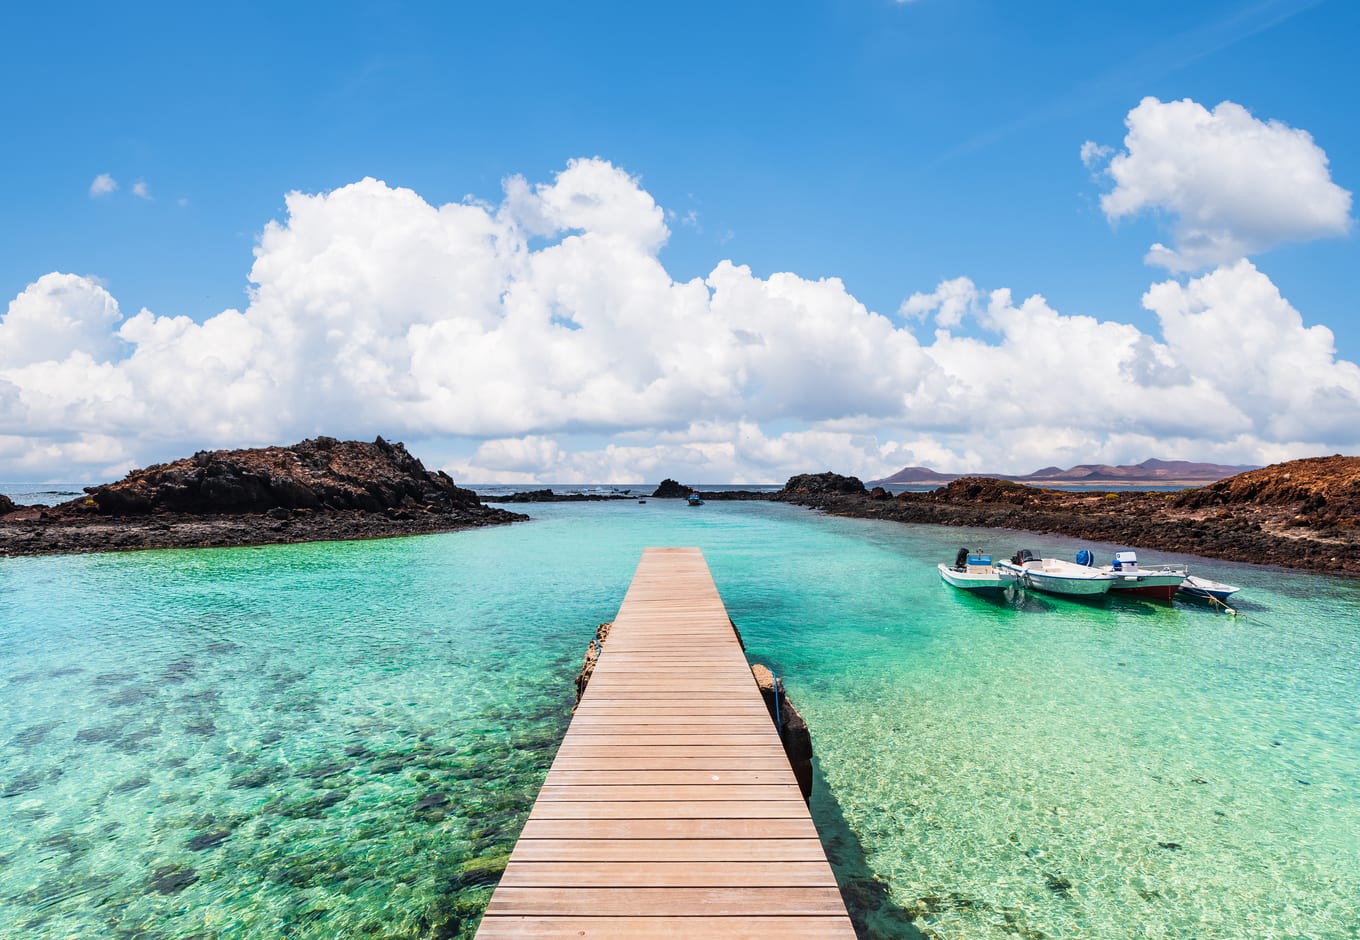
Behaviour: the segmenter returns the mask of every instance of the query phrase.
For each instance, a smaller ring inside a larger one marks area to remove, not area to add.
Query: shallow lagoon
[[[1004,555],[1022,546],[1073,553],[1069,540],[832,519],[778,504],[711,503],[699,509],[652,501],[532,506],[533,524],[393,541],[0,560],[0,908],[13,913],[9,936],[286,937],[470,935],[568,722],[573,674],[595,625],[615,612],[644,545],[701,545],[751,655],[781,673],[811,726],[825,786],[813,809],[844,875],[875,873],[887,891],[856,881],[851,900],[883,936],[907,935],[903,910],[938,937],[1356,937],[1360,917],[1360,586],[1350,582],[1191,559],[1195,571],[1245,586],[1236,620],[1196,605],[1161,606],[1115,600],[1092,606],[1029,594],[993,604],[941,585],[933,567],[965,543]]]

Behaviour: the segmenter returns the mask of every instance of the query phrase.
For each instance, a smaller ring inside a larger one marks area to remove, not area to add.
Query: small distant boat
[[[1008,561],[999,562],[997,567],[1014,575],[1023,586],[1051,594],[1074,596],[1091,596],[1107,594],[1116,579],[1111,575],[1094,568],[1059,559],[1035,557],[1030,550],[1022,549]]]
[[[1170,602],[1187,578],[1186,566],[1157,563],[1144,567],[1140,565],[1135,550],[1116,551],[1111,565],[1100,566],[1096,569],[1115,577],[1110,591]],[[1077,556],[1078,564],[1092,563],[1094,559],[1084,548]],[[1082,555],[1088,556],[1089,561],[1084,561]]]
[[[992,556],[985,554],[974,554],[965,548],[960,550],[953,566],[941,562],[937,566],[941,577],[946,583],[963,590],[975,592],[985,592],[1000,591],[1015,583],[1016,577],[1013,573],[1000,570],[993,563]]]
[[[692,492],[687,498],[687,502],[689,506],[699,506],[703,505],[704,501],[697,492]]]
[[[1214,600],[1225,603],[1229,597],[1241,589],[1235,586],[1192,575],[1187,575],[1179,589],[1181,593],[1194,598]]]

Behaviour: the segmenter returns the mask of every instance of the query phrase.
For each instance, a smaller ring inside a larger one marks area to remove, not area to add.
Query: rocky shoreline
[[[962,477],[929,492],[890,492],[832,472],[792,476],[780,491],[698,490],[668,478],[650,494],[557,494],[547,489],[484,499],[441,472],[430,472],[399,443],[340,441],[322,436],[287,447],[201,452],[192,457],[135,471],[117,483],[86,488],[86,495],[51,508],[18,506],[0,495],[0,557],[160,548],[238,546],[390,537],[451,531],[528,520],[528,516],[484,503],[679,499],[697,491],[706,500],[776,500],[843,516],[900,522],[1018,530],[1014,546],[990,546],[1002,554],[1023,546],[1025,532],[1054,534],[1132,547],[1360,577],[1360,457],[1331,456],[1292,461],[1242,473],[1206,486],[1176,491],[1053,490],[987,477]]]
[[[0,505],[0,556],[82,553],[160,548],[239,546],[390,537],[451,531],[527,520],[525,515],[483,505],[475,493],[457,486],[444,472],[430,472],[399,443],[342,441],[320,437],[287,447],[201,452],[189,458],[134,471],[118,483],[86,488],[87,495],[50,508]]]
[[[930,492],[903,492],[894,496],[878,486],[868,491],[857,478],[828,473],[793,476],[774,499],[848,517],[965,527],[986,527],[1055,534],[1148,550],[1182,553],[1340,575],[1360,576],[1360,458],[1336,456],[1293,461],[1243,473],[1204,487],[1175,491],[1064,491],[1039,488],[991,478],[965,477]],[[1015,546],[991,546],[998,555],[1023,547],[1024,536],[1017,532]]]

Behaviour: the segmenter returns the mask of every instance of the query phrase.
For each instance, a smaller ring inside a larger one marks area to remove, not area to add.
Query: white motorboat
[[[1097,569],[1113,576],[1115,580],[1111,587],[1111,591],[1170,602],[1188,576],[1185,566],[1160,563],[1143,566],[1139,564],[1136,553],[1131,550],[1117,551],[1110,565],[1101,566]],[[1083,549],[1078,555],[1078,562],[1082,562]]]
[[[940,562],[937,566],[941,577],[946,583],[963,590],[975,592],[1001,591],[1015,583],[1015,575],[1008,571],[1003,571],[994,565],[991,555],[970,552],[966,549],[961,549],[952,566]]]
[[[997,567],[1014,575],[1023,586],[1047,593],[1071,596],[1090,596],[1106,594],[1115,582],[1114,576],[1095,568],[1059,559],[1035,557],[1031,550],[1020,550],[1011,560],[999,562]]]
[[[1226,602],[1229,597],[1240,590],[1238,587],[1189,574],[1184,580],[1179,589],[1181,593],[1191,597],[1216,600],[1220,602]]]

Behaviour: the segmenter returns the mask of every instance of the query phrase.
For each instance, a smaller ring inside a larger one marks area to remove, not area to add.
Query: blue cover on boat
[[[967,557],[967,564],[971,566],[989,566],[993,564],[991,555],[981,555],[969,554]]]
[[[1092,552],[1087,549],[1080,549],[1076,555],[1076,563],[1083,566],[1091,567],[1095,565],[1095,558]]]

